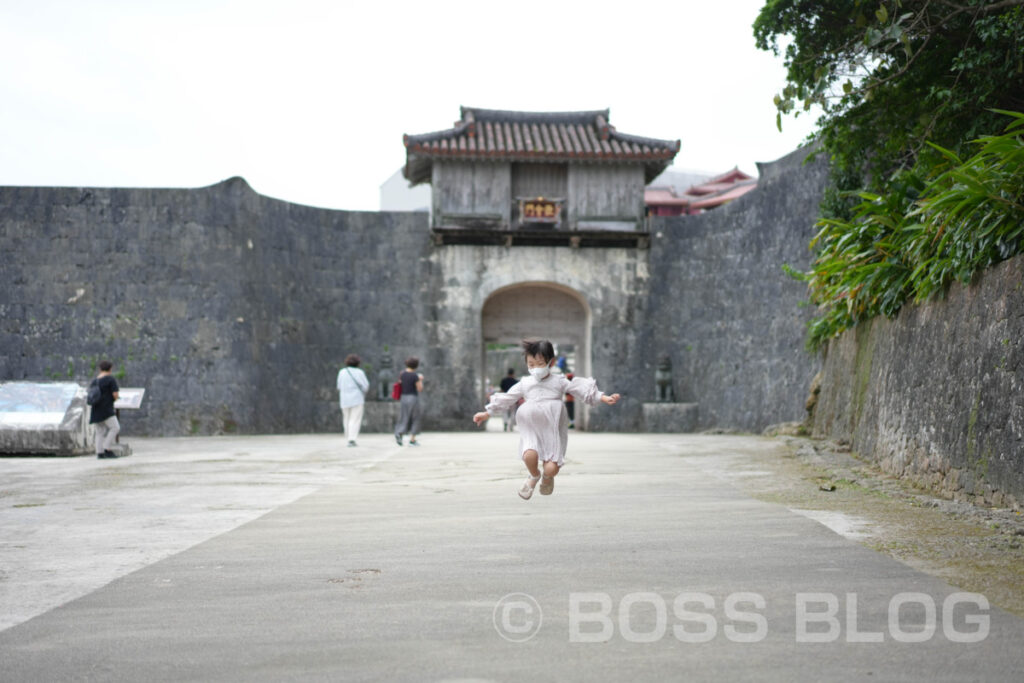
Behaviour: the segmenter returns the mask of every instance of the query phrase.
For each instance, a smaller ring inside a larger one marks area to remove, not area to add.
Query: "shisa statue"
[[[392,384],[394,380],[393,361],[386,348],[380,360],[380,368],[377,374],[378,400],[383,401],[389,400],[391,397]]]
[[[656,393],[656,402],[674,402],[675,398],[673,384],[671,359],[667,354],[663,354],[658,360],[657,368],[655,373]]]

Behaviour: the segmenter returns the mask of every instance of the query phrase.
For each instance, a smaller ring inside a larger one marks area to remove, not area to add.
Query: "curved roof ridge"
[[[571,111],[543,112],[488,109],[474,107],[460,106],[460,118],[465,122],[467,113],[472,113],[478,121],[509,121],[545,123],[593,123],[599,115],[608,120],[610,109]]]
[[[609,133],[610,137],[626,142],[658,148],[662,148],[668,146],[673,146],[678,151],[680,144],[680,140],[673,141],[662,139],[646,137],[628,134],[620,132],[615,127],[610,127]]]
[[[404,134],[403,139],[407,146],[410,142],[417,143],[430,142],[455,137],[470,127],[471,122],[460,122],[456,127],[420,134]]]

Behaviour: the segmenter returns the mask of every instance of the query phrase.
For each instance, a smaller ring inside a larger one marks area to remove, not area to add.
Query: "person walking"
[[[519,380],[515,377],[515,368],[508,368],[507,375],[500,381],[500,388],[502,393],[508,393],[511,389]],[[509,431],[514,428],[514,424],[516,405],[512,405],[503,410],[503,431]],[[488,395],[488,402],[490,402],[490,395]]]
[[[406,360],[406,369],[398,376],[401,384],[400,407],[400,415],[395,427],[395,438],[398,445],[403,445],[403,434],[410,434],[409,446],[420,446],[416,438],[420,430],[420,420],[422,407],[420,401],[420,394],[423,390],[423,375],[416,371],[420,361],[415,357],[411,357]]]
[[[95,385],[99,391],[99,395],[96,401],[91,403],[90,422],[95,428],[95,448],[98,458],[107,459],[120,457],[110,449],[115,442],[120,429],[114,404],[119,397],[119,387],[116,380],[112,375],[113,364],[108,360],[102,360],[99,364],[100,372],[90,385],[90,389]]]
[[[369,382],[363,370],[358,367],[361,362],[360,356],[350,353],[345,359],[345,365],[338,373],[336,385],[339,392],[339,399],[343,417],[343,425],[344,433],[348,441],[348,447],[356,447],[364,411],[366,393],[369,388]]]

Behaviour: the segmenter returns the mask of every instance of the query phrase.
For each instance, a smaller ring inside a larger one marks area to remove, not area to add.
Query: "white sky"
[[[781,60],[754,47],[751,25],[764,0],[645,2],[458,2],[423,0],[416,2],[296,0],[281,2],[214,0],[0,0],[0,185],[162,187],[200,187],[240,174],[259,193],[299,203],[331,208],[377,210],[380,184],[405,162],[402,136],[449,128],[458,117],[459,106],[536,111],[611,109],[611,123],[624,133],[682,141],[675,168],[719,172],[735,167],[756,174],[755,161],[771,161],[796,148],[814,126],[810,116],[785,120],[779,134],[772,99],[785,82]]]

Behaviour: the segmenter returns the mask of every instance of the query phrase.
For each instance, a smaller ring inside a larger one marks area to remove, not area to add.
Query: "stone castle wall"
[[[827,167],[820,160],[805,163],[808,150],[799,150],[763,168],[757,189],[729,204],[701,215],[662,219],[654,224],[650,268],[651,294],[647,303],[648,323],[641,342],[653,398],[653,371],[658,355],[669,354],[676,374],[676,399],[698,403],[697,429],[720,427],[759,432],[767,425],[804,419],[807,389],[819,362],[804,350],[805,326],[813,311],[799,305],[806,297],[806,286],[782,273],[783,263],[806,271],[812,259],[807,245],[813,236],[817,210],[827,177]]]
[[[334,380],[345,354],[360,353],[374,376],[386,345],[396,368],[407,355],[418,355],[428,379],[425,429],[467,429],[480,401],[480,314],[489,294],[519,282],[548,282],[572,289],[585,299],[591,314],[591,372],[602,385],[625,395],[619,407],[591,411],[591,430],[643,430],[643,403],[654,399],[654,372],[658,354],[668,353],[674,361],[677,399],[698,402],[700,425],[757,431],[772,422],[802,419],[804,395],[816,362],[802,351],[804,318],[797,306],[805,292],[781,272],[781,262],[802,266],[824,172],[797,153],[764,169],[762,187],[732,204],[701,216],[654,220],[651,249],[432,246],[426,214],[334,211],[292,204],[258,195],[239,177],[201,189],[0,188],[0,280],[8,284],[0,292],[0,380],[89,380],[100,358],[114,360],[123,384],[148,389],[142,410],[124,416],[126,433],[158,435],[341,431]],[[387,429],[393,411],[378,403],[367,412],[371,429]]]
[[[430,309],[430,292],[421,279],[429,245],[425,214],[340,212],[295,205],[258,195],[238,178],[208,188],[180,190],[144,189],[0,188],[0,281],[7,283],[0,295],[0,379],[87,381],[101,357],[114,361],[123,385],[147,388],[142,410],[123,415],[128,433],[162,435],[287,432],[335,430],[339,424],[334,378],[344,354],[355,351],[375,363],[385,343],[397,359],[427,346],[424,319]]]
[[[879,463],[883,469],[944,493],[949,497],[996,505],[1024,503],[1024,257],[1017,257],[982,273],[972,285],[953,284],[944,298],[904,307],[895,319],[877,318],[828,343],[820,392],[814,418],[814,436],[846,439],[861,456]]]

